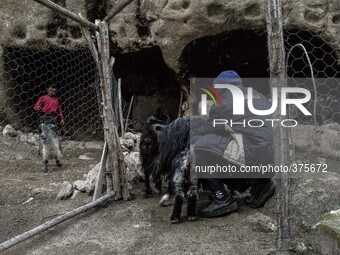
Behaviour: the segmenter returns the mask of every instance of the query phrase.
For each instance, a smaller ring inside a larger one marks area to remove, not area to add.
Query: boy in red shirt
[[[56,88],[53,86],[49,86],[47,90],[47,95],[44,95],[40,97],[34,107],[34,110],[39,112],[41,115],[41,121],[50,121],[54,124],[57,124],[57,120],[59,117],[60,123],[63,127],[64,125],[64,117],[58,100],[55,96],[56,92]]]

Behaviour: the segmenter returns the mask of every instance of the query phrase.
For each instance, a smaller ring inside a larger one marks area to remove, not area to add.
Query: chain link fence
[[[99,107],[100,103],[99,79],[93,59],[88,50],[84,48],[80,48],[76,50],[71,50],[52,48],[45,49],[33,44],[31,48],[4,48],[2,67],[1,65],[3,81],[3,92],[5,96],[4,108],[0,114],[5,118],[4,123],[8,123],[18,130],[35,133],[39,124],[39,113],[33,109],[39,97],[47,94],[47,90],[49,86],[53,86],[57,89],[56,96],[60,103],[62,112],[65,117],[65,127],[62,134],[76,140],[102,139],[102,134],[101,123]]]
[[[300,30],[289,30],[285,29],[285,41],[286,51],[288,52],[286,65],[288,77],[291,77],[289,86],[308,88],[312,95],[312,99],[305,106],[312,114],[312,116],[303,116],[293,111],[291,116],[295,118],[302,124],[310,124],[321,125],[331,123],[340,123],[340,79],[340,69],[338,55],[339,50],[320,32],[316,33],[308,29]]]
[[[291,29],[288,25],[284,23],[287,19],[287,13],[283,12],[281,22],[283,22],[283,33],[285,56],[285,71],[288,77],[286,86],[305,88],[311,92],[311,100],[304,105],[312,115],[307,117],[299,111],[296,107],[290,107],[289,112],[289,118],[297,121],[299,126],[304,125],[311,125],[315,126],[315,134],[318,134],[320,126],[332,123],[336,123],[340,124],[340,79],[339,50],[331,41],[324,31],[320,30],[316,32],[310,29]],[[277,240],[278,252],[284,253],[293,250],[304,237],[301,231],[302,222],[298,222],[296,214],[299,210],[296,205],[297,195],[302,193],[300,184],[303,178],[308,178],[308,176],[297,178],[282,175],[277,177],[277,208],[276,208],[278,228]],[[295,162],[302,163],[308,163],[308,161],[301,161],[295,153],[294,145],[291,130],[280,138],[288,143],[285,151],[275,144],[273,148],[287,159],[286,164],[290,164]],[[302,94],[290,94],[291,98],[299,98]]]

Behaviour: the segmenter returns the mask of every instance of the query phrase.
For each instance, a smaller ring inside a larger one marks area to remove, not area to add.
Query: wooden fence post
[[[284,87],[286,83],[285,52],[283,34],[283,21],[281,0],[266,0],[266,15],[267,33],[270,73],[270,79],[271,87]],[[277,254],[288,254],[291,244],[291,229],[289,201],[290,197],[290,180],[285,173],[279,173],[277,177],[277,185],[276,194],[277,202],[276,206],[277,214]],[[274,153],[274,157],[275,165],[288,165],[291,160],[291,140],[289,128],[276,124],[273,129]],[[273,119],[283,120],[280,108],[274,112]],[[281,102],[281,90],[278,88],[278,101]]]

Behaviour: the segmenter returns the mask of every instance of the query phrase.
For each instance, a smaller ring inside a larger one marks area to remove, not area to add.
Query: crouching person
[[[229,89],[216,89],[222,100],[221,106],[217,104],[212,106],[209,112],[209,117],[207,121],[200,119],[193,119],[191,125],[191,136],[195,137],[195,144],[193,145],[195,166],[230,166],[237,170],[233,173],[222,173],[219,175],[206,175],[202,181],[203,187],[210,190],[214,196],[214,200],[205,208],[198,210],[198,216],[207,218],[221,216],[232,212],[238,209],[238,206],[230,191],[241,193],[250,188],[250,197],[245,200],[245,204],[252,208],[257,208],[263,206],[268,199],[272,196],[275,190],[275,186],[272,180],[273,174],[267,174],[264,179],[260,174],[251,175],[248,173],[241,175],[239,170],[244,165],[253,166],[267,165],[273,163],[273,147],[272,128],[270,122],[262,121],[266,124],[260,127],[248,127],[240,123],[253,119],[260,120],[264,120],[271,117],[254,115],[248,108],[247,100],[244,100],[244,115],[233,115],[233,96]],[[242,80],[236,72],[232,71],[224,71],[215,79],[214,84],[228,84],[236,86],[246,94],[248,90],[242,86]],[[253,91],[253,104],[255,109],[262,110],[270,109],[271,105],[268,99],[258,92]],[[231,120],[240,124],[231,126],[227,124],[213,126],[213,119],[221,119]],[[228,187],[229,192],[225,188],[225,183]]]

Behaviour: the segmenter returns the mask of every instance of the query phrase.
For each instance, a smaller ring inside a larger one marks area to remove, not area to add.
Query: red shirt
[[[57,115],[60,119],[64,119],[63,113],[62,113],[60,105],[58,99],[54,97],[51,97],[47,95],[44,95],[40,97],[34,107],[34,111],[38,111],[38,107],[40,106],[41,108],[40,112],[47,113],[53,113]]]

